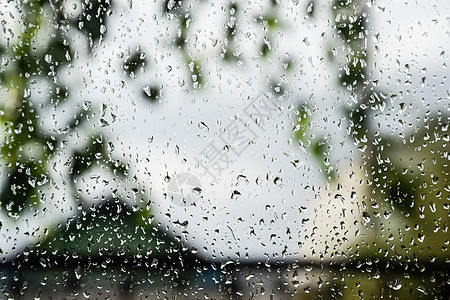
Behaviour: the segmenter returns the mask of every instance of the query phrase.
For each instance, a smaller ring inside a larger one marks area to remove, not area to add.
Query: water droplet
[[[24,93],[23,95],[25,99],[29,98],[31,95],[31,90],[30,88],[26,88],[24,89]]]
[[[396,278],[394,280],[388,283],[388,286],[394,290],[400,290],[402,286],[402,283],[400,279]]]
[[[370,219],[370,214],[367,212],[363,212],[362,215],[363,220],[367,223],[370,222],[371,218]]]
[[[46,62],[50,64],[52,61],[52,55],[48,54],[46,54],[44,59],[45,59]]]
[[[105,25],[102,24],[100,27],[100,32],[102,35],[106,33],[107,29]]]
[[[84,101],[82,105],[83,110],[87,111],[89,110],[91,106],[91,102],[89,101]]]
[[[166,183],[170,182],[171,179],[169,175],[167,174],[164,179],[164,180]]]

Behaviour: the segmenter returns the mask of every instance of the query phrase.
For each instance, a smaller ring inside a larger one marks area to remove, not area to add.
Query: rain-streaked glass
[[[446,0],[422,1],[354,0],[260,1],[29,0],[0,2],[0,288],[2,299],[98,299],[382,299],[446,299],[450,293],[449,262],[449,150],[450,92],[447,84],[450,39],[449,22],[450,5]]]

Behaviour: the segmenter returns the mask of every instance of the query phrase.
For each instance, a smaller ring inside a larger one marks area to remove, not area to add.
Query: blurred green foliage
[[[45,196],[45,190],[53,180],[49,168],[53,157],[62,151],[69,136],[83,126],[93,114],[89,106],[80,105],[77,113],[67,122],[66,126],[59,130],[46,129],[40,120],[47,106],[56,109],[67,99],[69,87],[61,85],[58,79],[58,69],[71,63],[74,51],[67,36],[66,28],[71,21],[67,19],[61,1],[25,1],[19,4],[22,26],[18,39],[9,39],[6,45],[2,45],[3,57],[8,63],[0,73],[1,84],[5,92],[0,105],[0,123],[4,131],[0,145],[0,160],[6,168],[6,181],[0,192],[0,203],[10,217],[17,219],[26,207],[33,208],[48,201]],[[72,164],[69,174],[74,198],[77,192],[73,182],[93,165],[103,165],[116,175],[126,175],[126,168],[124,164],[111,158],[108,153],[106,143],[99,132],[94,131],[82,151],[72,149]],[[110,11],[110,1],[98,1],[91,3],[82,3],[82,11],[77,21],[77,28],[87,35],[91,45],[102,36],[101,26],[106,26],[106,18]],[[32,85],[38,80],[44,80],[49,86],[50,92],[44,101],[45,105],[40,104],[38,95],[34,95]]]

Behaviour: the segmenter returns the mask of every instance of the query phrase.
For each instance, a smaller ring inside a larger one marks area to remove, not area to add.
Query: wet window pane
[[[414,2],[345,0],[277,1],[245,1],[31,0],[0,2],[0,282],[2,298],[212,299],[339,299],[418,298],[445,299],[450,292],[449,270],[449,91],[447,82],[450,38],[448,32],[450,5],[444,0]]]

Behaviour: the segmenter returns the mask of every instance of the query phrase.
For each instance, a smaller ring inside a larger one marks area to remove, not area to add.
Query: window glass
[[[444,299],[449,293],[448,219],[449,213],[449,91],[448,86],[449,4],[444,0],[415,2],[346,0],[279,1],[133,0],[31,0],[0,2],[1,29],[0,42],[0,282],[2,298],[213,299],[419,298]]]

